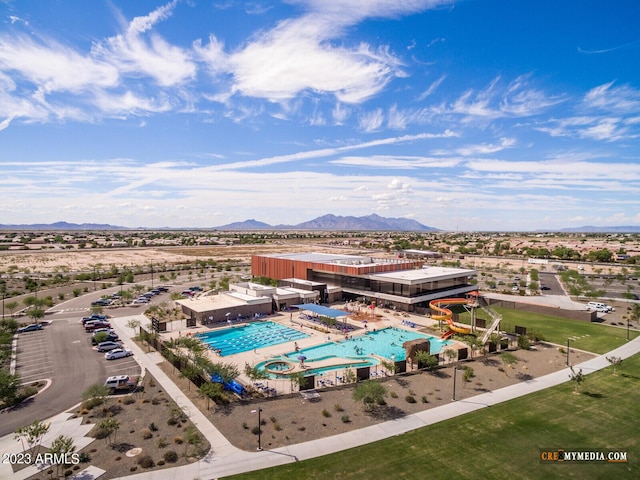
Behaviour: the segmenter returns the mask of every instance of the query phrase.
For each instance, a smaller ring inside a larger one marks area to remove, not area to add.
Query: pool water
[[[279,359],[291,362],[299,362],[301,357],[305,357],[304,362],[309,368],[306,373],[320,373],[338,369],[351,368],[363,366],[373,366],[379,364],[378,356],[393,361],[401,361],[406,359],[406,353],[402,343],[412,340],[425,339],[430,340],[430,354],[436,355],[453,342],[447,340],[443,340],[437,337],[393,327],[386,328],[335,342],[330,342],[281,355],[270,360],[275,361]],[[328,359],[337,358],[345,359],[345,363],[338,366],[313,368],[313,363]],[[263,369],[266,362],[261,362],[255,366]]]
[[[221,329],[195,335],[199,339],[211,349],[216,351],[222,356],[227,356],[251,350],[299,340],[308,337],[309,335],[299,331],[271,321],[264,322],[255,322],[241,326]]]
[[[351,358],[368,357],[372,355],[383,357],[390,360],[394,359],[398,361],[405,360],[405,350],[402,344],[407,341],[419,339],[430,339],[430,354],[436,354],[452,342],[432,336],[393,327],[389,327],[380,330],[374,331],[337,342],[331,342],[287,354],[289,358],[296,359],[302,355],[306,357],[306,363],[325,357],[338,357]]]

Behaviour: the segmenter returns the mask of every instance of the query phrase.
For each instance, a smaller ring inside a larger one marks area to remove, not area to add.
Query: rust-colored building
[[[422,268],[423,263],[419,260],[399,259],[381,259],[361,256],[314,253],[303,254],[257,255],[252,256],[252,275],[256,277],[266,277],[278,280],[280,284],[304,288],[305,282],[313,282],[311,288],[320,292],[320,301],[324,303],[335,300],[335,295],[330,297],[327,292],[340,287],[342,294],[340,300],[362,299],[408,311],[414,311],[420,307],[427,307],[430,300],[452,296],[462,295],[475,289],[470,280],[477,274],[475,270],[435,267]]]

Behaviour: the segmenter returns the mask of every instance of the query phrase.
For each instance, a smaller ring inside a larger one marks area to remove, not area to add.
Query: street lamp
[[[452,401],[456,401],[456,376],[458,369],[457,365],[455,368],[454,366],[453,385],[453,390]]]
[[[570,353],[570,349],[569,344],[571,339],[569,337],[567,340],[567,348],[566,365],[569,366],[570,366],[570,357],[569,359]]]
[[[629,341],[630,339],[630,321],[628,317],[627,320],[627,336],[626,340]],[[3,315],[4,317],[4,313],[3,311]]]
[[[257,410],[258,416],[258,445],[257,449],[258,451],[262,451],[263,450],[261,444],[261,415],[262,409],[260,406]],[[252,410],[251,413],[256,413],[256,410]]]

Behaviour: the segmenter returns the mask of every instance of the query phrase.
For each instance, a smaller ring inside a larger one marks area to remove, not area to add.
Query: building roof
[[[373,274],[369,275],[369,278],[384,281],[392,281],[404,283],[422,283],[432,281],[442,280],[464,276],[473,276],[477,273],[475,270],[432,266],[434,267],[425,267],[420,269],[406,270],[401,270],[392,272]]]

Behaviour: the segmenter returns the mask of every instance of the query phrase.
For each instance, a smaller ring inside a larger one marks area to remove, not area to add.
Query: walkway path
[[[144,369],[150,372],[179,406],[187,413],[191,420],[211,444],[211,450],[205,459],[189,465],[146,472],[125,477],[129,480],[178,480],[198,478],[209,479],[291,463],[337,452],[387,438],[497,404],[566,382],[569,378],[570,370],[566,369],[538,378],[418,413],[358,430],[285,447],[257,452],[247,452],[234,447],[196,406],[184,395],[158,366],[160,359],[156,352],[146,353],[130,340],[126,345],[133,350],[135,357]],[[144,324],[149,323],[145,316],[138,316],[113,319],[112,324],[122,339],[129,339],[134,332],[125,325],[131,319],[141,320]],[[640,352],[640,336],[632,341],[608,353],[607,356],[617,356],[625,359]],[[611,365],[603,355],[574,366],[581,369],[586,375]],[[0,439],[0,452],[9,442],[9,438]],[[0,473],[0,478],[6,478],[1,475],[7,471],[3,469]],[[19,475],[13,478],[26,478]]]

